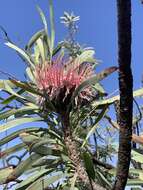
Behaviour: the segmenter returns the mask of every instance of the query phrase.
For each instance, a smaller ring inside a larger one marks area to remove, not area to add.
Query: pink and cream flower
[[[47,60],[45,63],[37,65],[35,71],[35,76],[36,84],[38,88],[38,90],[48,97],[51,101],[54,100],[60,100],[63,102],[65,101],[67,97],[71,97],[73,93],[77,88],[82,83],[89,78],[94,74],[93,67],[90,63],[82,63],[77,59],[74,60],[70,58],[69,59],[65,61],[63,57],[62,56],[58,56],[57,58],[50,63]],[[90,100],[90,96],[92,98],[93,92],[91,87],[86,87],[83,91],[79,93],[78,97],[75,100],[76,104],[80,99],[80,103],[83,99]]]

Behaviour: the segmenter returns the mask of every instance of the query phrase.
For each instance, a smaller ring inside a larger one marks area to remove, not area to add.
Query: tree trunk
[[[119,63],[119,78],[120,100],[119,121],[120,130],[119,135],[119,142],[118,161],[118,165],[117,169],[116,180],[113,189],[116,190],[124,190],[127,182],[129,168],[131,156],[131,147],[132,125],[132,120],[133,98],[133,91],[132,93],[133,83],[131,67],[131,0],[117,0],[118,20],[118,37],[119,55],[118,59]]]
[[[62,115],[62,119],[64,135],[64,139],[65,143],[68,153],[69,158],[70,158],[73,163],[75,168],[75,172],[76,172],[78,177],[78,181],[82,184],[82,188],[80,189],[93,190],[106,190],[106,189],[95,183],[90,181],[88,175],[84,166],[81,159],[80,155],[80,151],[77,144],[72,135],[72,132],[70,128],[69,116],[67,115]]]

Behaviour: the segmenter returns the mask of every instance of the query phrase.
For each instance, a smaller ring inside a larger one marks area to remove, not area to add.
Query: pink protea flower
[[[67,97],[71,97],[76,88],[83,82],[87,79],[91,77],[93,74],[93,68],[91,64],[87,63],[82,63],[77,59],[74,60],[69,58],[69,60],[65,61],[64,61],[63,57],[59,56],[58,56],[56,60],[54,60],[51,64],[48,62],[43,63],[36,66],[35,73],[36,84],[39,90],[44,94],[49,97],[50,100],[56,100],[64,102],[65,101]],[[78,101],[79,99],[80,101],[83,99],[89,100],[90,98],[93,94],[91,87],[87,87],[81,92],[75,100],[75,101],[77,105]]]

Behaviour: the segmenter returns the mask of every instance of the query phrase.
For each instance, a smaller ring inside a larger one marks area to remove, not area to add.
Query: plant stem
[[[67,114],[62,114],[62,122],[64,135],[64,139],[65,143],[68,153],[68,155],[70,159],[73,163],[75,168],[75,172],[76,172],[78,176],[78,180],[82,183],[86,190],[104,190],[106,189],[97,184],[93,182],[91,183],[89,179],[88,175],[84,166],[83,165],[80,155],[80,151],[76,142],[73,137],[72,132],[70,126],[70,122],[69,115]]]

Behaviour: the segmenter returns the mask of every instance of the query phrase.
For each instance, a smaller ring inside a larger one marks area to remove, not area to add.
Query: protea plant
[[[61,53],[56,59],[50,62],[46,61],[44,63],[36,65],[34,74],[35,78],[35,82],[37,90],[43,95],[39,97],[39,102],[44,108],[46,113],[49,107],[48,102],[46,105],[47,99],[51,102],[54,108],[56,113],[60,115],[64,137],[64,142],[65,142],[69,157],[74,164],[78,177],[85,185],[86,190],[87,188],[87,183],[90,189],[91,189],[88,177],[86,173],[85,169],[82,164],[80,156],[79,148],[75,141],[74,137],[72,133],[70,121],[70,113],[72,109],[71,101],[73,100],[73,107],[74,107],[86,104],[90,104],[96,95],[95,89],[92,88],[91,84],[94,84],[94,80],[99,78],[100,80],[104,77],[110,73],[114,72],[118,68],[112,67],[107,69],[99,75],[94,76],[94,63],[86,62],[83,58],[82,63],[79,57],[75,58],[70,57],[65,61]],[[92,184],[96,188],[100,188],[98,185]],[[86,51],[83,53],[87,53]]]
[[[88,111],[88,107],[92,106],[92,103],[99,100],[99,96],[104,94],[99,85],[99,81],[118,69],[115,67],[111,67],[96,75],[95,69],[97,62],[94,56],[94,50],[92,49],[80,47],[73,39],[61,42],[54,48],[55,29],[54,29],[52,4],[50,0],[51,36],[49,36],[45,16],[39,7],[38,9],[45,27],[34,35],[26,46],[24,51],[9,41],[6,44],[17,51],[17,52],[27,64],[26,72],[27,76],[27,81],[23,82],[12,78],[2,83],[2,88],[11,95],[7,100],[3,100],[2,103],[8,105],[15,99],[19,102],[18,109],[13,108],[11,112],[3,112],[1,116],[2,119],[7,118],[10,116],[18,117],[16,121],[8,121],[8,126],[4,125],[2,129],[4,131],[11,127],[24,123],[35,121],[45,121],[48,125],[48,129],[39,129],[39,130],[32,128],[17,133],[17,136],[12,135],[11,139],[3,139],[2,144],[11,140],[18,136],[23,140],[22,148],[26,146],[30,152],[36,152],[36,155],[32,154],[30,158],[24,162],[24,166],[18,165],[15,170],[10,171],[1,183],[7,183],[16,180],[24,171],[27,163],[32,167],[30,164],[30,159],[37,161],[33,166],[38,167],[42,165],[42,173],[29,182],[22,182],[17,189],[21,189],[23,187],[27,187],[35,182],[36,178],[40,180],[42,175],[52,173],[53,177],[57,171],[62,170],[62,181],[67,181],[67,189],[72,183],[72,187],[76,187],[78,189],[94,189],[103,190],[104,188],[98,185],[98,181],[95,177],[93,167],[91,170],[91,175],[88,168],[88,164],[83,165],[87,159],[92,167],[91,153],[88,147],[80,146],[86,144],[80,136],[75,138],[75,128],[79,127],[75,125],[73,115],[80,110],[80,114],[85,115],[85,110]],[[62,18],[68,27],[69,26],[75,30],[75,27],[71,27],[79,18],[66,13]],[[49,146],[52,153],[56,151],[55,158],[50,162],[45,156],[49,155]],[[96,123],[102,118],[106,110],[104,107],[99,114],[99,118],[93,122]],[[47,170],[47,166],[51,163],[55,169],[54,173],[52,167],[51,170]],[[65,182],[63,186],[60,185],[56,187],[62,190],[65,186]],[[3,158],[6,154],[6,153],[0,154]],[[25,107],[20,107],[22,103]],[[34,116],[38,114],[38,118]],[[22,118],[17,116],[19,114]],[[30,134],[31,131],[35,133]]]

